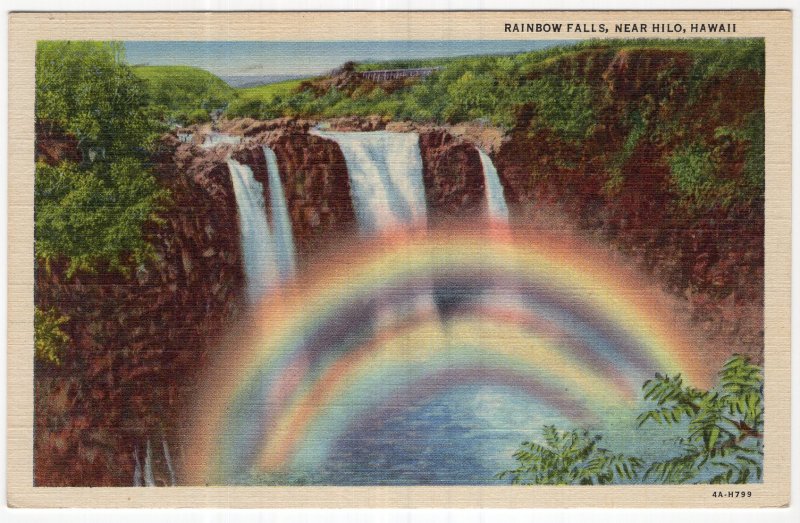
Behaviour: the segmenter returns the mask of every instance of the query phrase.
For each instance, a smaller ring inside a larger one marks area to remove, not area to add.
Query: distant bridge
[[[428,76],[440,68],[441,67],[431,67],[429,68],[392,69],[390,70],[373,70],[359,72],[363,77],[376,82],[380,82],[390,80],[401,78],[422,77],[426,77]]]

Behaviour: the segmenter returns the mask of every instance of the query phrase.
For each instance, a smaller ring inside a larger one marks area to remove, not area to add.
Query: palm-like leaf
[[[742,356],[734,356],[719,370],[719,386],[707,392],[687,385],[680,375],[671,376],[658,374],[643,384],[644,398],[654,406],[637,417],[638,427],[649,421],[662,425],[678,425],[687,421],[685,434],[677,440],[682,453],[666,460],[650,463],[641,477],[665,483],[709,482],[714,483],[744,483],[762,478],[763,445],[761,441],[763,429],[763,378],[761,368]],[[510,478],[513,484],[602,484],[636,480],[645,465],[641,459],[612,452],[599,446],[602,437],[583,430],[560,431],[550,424],[542,429],[543,444],[525,441],[513,456],[519,463],[518,468],[497,474],[497,479]]]
[[[655,379],[647,381],[643,387],[645,398],[655,403],[656,408],[643,412],[638,418],[639,426],[648,421],[671,424],[680,422],[684,417],[689,419],[687,436],[683,438],[684,452],[681,456],[652,464],[644,475],[669,483],[691,482],[703,471],[709,471],[712,475],[710,483],[745,483],[752,477],[760,479],[762,453],[760,442],[753,447],[745,447],[742,443],[753,439],[760,440],[763,424],[763,379],[760,367],[752,364],[744,356],[734,356],[726,362],[719,374],[720,379],[718,389],[710,391],[702,391],[684,385],[680,375],[673,377],[656,375]]]
[[[545,484],[556,485],[573,484],[582,485],[611,483],[615,480],[630,480],[636,478],[639,470],[643,465],[640,459],[620,454],[616,454],[598,446],[602,436],[591,434],[585,430],[560,431],[550,424],[542,429],[543,444],[525,441],[513,456],[519,463],[519,468],[502,472],[494,477],[501,479],[510,479],[513,484]]]

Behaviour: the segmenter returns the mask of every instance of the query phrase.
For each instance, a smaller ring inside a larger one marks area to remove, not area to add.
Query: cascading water
[[[262,185],[256,180],[250,167],[230,158],[228,164],[237,204],[243,257],[247,298],[252,302],[261,297],[278,278],[277,262],[267,218]]]
[[[380,232],[404,226],[425,225],[427,218],[425,193],[422,170],[422,161],[419,145],[419,136],[415,133],[395,133],[383,131],[369,132],[340,132],[314,131],[317,135],[337,142],[345,158],[348,171],[354,207],[360,229],[369,233]]]
[[[427,209],[418,134],[414,133],[396,133],[383,131],[367,132],[340,132],[314,131],[317,135],[337,142],[345,158],[349,176],[353,204],[360,230],[367,234],[381,233],[406,227],[425,226],[427,222]],[[404,296],[395,297],[375,307],[374,314],[375,328],[396,322],[405,316],[436,310],[431,286],[431,293],[421,293],[410,300]]]
[[[322,263],[320,287],[298,285],[299,306],[285,307],[281,300],[263,307],[279,321],[262,321],[263,337],[244,349],[251,359],[242,364],[244,379],[230,401],[219,406],[220,447],[208,458],[221,482],[248,483],[300,482],[324,485],[433,484],[472,485],[493,483],[497,472],[519,466],[513,457],[519,445],[546,424],[562,427],[593,425],[607,433],[613,453],[648,447],[650,439],[630,439],[623,417],[629,415],[640,377],[652,374],[664,362],[660,353],[650,354],[656,342],[640,338],[638,331],[649,332],[650,316],[637,320],[636,307],[626,296],[640,297],[640,288],[619,289],[615,272],[608,277],[608,290],[593,271],[584,273],[584,251],[565,252],[559,239],[519,243],[507,226],[509,215],[497,171],[486,153],[479,151],[485,182],[487,234],[476,238],[474,230],[424,231],[428,216],[417,134],[315,132],[338,143],[347,163],[353,204],[364,240],[343,247],[341,254],[330,256],[331,273]],[[272,228],[267,222],[262,188],[247,166],[229,162],[240,212],[246,264],[269,261],[248,269],[249,279],[271,269],[273,278],[280,278],[294,263],[289,217],[274,154],[265,147]],[[136,484],[148,483],[149,445],[141,468],[136,450]]]
[[[252,302],[257,300],[277,283],[291,278],[295,270],[295,254],[290,217],[280,177],[276,156],[270,148],[265,146],[263,149],[266,160],[273,226],[268,223],[262,184],[255,179],[251,168],[232,159],[227,160],[232,179],[237,203],[248,299]]]
[[[292,231],[292,225],[282,184],[276,155],[273,150],[264,145],[263,149],[266,160],[268,175],[268,183],[270,195],[270,204],[272,212],[272,234],[279,276],[281,280],[286,280],[293,276],[295,269],[295,249]]]
[[[483,151],[479,149],[478,150],[483,169],[485,188],[485,196],[487,201],[488,215],[490,219],[506,222],[508,221],[509,214],[502,187],[497,171],[490,157]]]

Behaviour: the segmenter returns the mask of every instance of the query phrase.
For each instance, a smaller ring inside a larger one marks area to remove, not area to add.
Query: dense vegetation
[[[524,125],[531,134],[544,133],[567,149],[559,160],[566,167],[574,166],[569,156],[585,156],[585,149],[595,146],[590,139],[606,140],[608,112],[612,111],[627,135],[616,154],[605,159],[606,191],[611,196],[622,184],[621,168],[642,142],[668,144],[671,150],[668,162],[673,174],[673,187],[685,211],[702,211],[715,206],[747,205],[763,193],[763,110],[749,116],[741,125],[720,125],[708,141],[686,133],[685,119],[692,106],[702,103],[705,92],[733,71],[764,73],[764,41],[757,39],[731,39],[727,40],[626,40],[590,41],[521,54],[438,59],[398,60],[345,67],[333,76],[244,90],[228,108],[227,116],[266,119],[288,116],[323,118],[327,117],[380,115],[390,119],[437,123],[480,121],[510,130]],[[654,77],[640,79],[644,83],[630,87],[643,94],[636,99],[625,100],[626,93],[614,92],[606,77],[616,68],[626,68],[625,57],[649,52],[645,67],[662,68],[648,72]],[[360,76],[357,71],[372,69],[422,67],[439,66],[440,69],[427,78],[374,82]],[[731,176],[726,165],[731,149],[747,147],[743,175]]]
[[[70,275],[79,270],[94,271],[102,267],[125,272],[148,256],[151,251],[142,231],[145,224],[153,219],[165,196],[147,167],[148,157],[164,127],[153,111],[144,84],[124,62],[124,47],[115,43],[49,41],[39,43],[36,58],[36,122],[40,132],[37,139],[44,141],[67,135],[75,138],[79,161],[64,160],[53,164],[37,163],[35,181],[35,250],[37,259],[48,266],[55,261],[65,261]]]
[[[439,123],[474,122],[502,127],[509,138],[494,156],[509,201],[545,202],[548,197],[575,210],[576,223],[594,225],[644,259],[647,268],[660,267],[659,281],[678,281],[671,290],[687,297],[689,308],[705,304],[715,319],[744,303],[759,304],[763,287],[763,199],[764,180],[763,41],[742,39],[675,41],[658,40],[589,42],[518,55],[451,58],[360,64],[330,76],[235,90],[208,72],[189,67],[132,67],[126,64],[122,44],[93,42],[41,42],[36,56],[36,97],[37,157],[35,188],[35,254],[39,277],[34,321],[38,384],[47,394],[37,393],[37,432],[50,438],[38,453],[82,451],[80,460],[99,477],[126,477],[104,432],[125,422],[151,428],[169,418],[163,405],[155,376],[172,386],[178,350],[151,337],[164,335],[164,316],[146,317],[157,283],[127,277],[146,277],[155,255],[147,232],[170,212],[182,218],[149,165],[160,135],[171,126],[208,121],[213,110],[226,108],[226,115],[271,118],[284,116],[323,117],[378,114],[389,119]],[[664,424],[684,432],[675,455],[659,463],[614,452],[601,443],[604,437],[581,430],[545,429],[543,442],[526,442],[516,456],[520,466],[502,476],[518,483],[745,482],[761,478],[763,412],[760,369],[741,358],[730,361],[721,372],[720,385],[708,392],[687,387],[678,377],[659,376],[644,385],[645,398],[654,404],[638,420],[641,425]],[[360,69],[441,66],[431,77],[375,83],[357,74]],[[190,299],[163,292],[170,309],[194,327],[204,322],[188,315]],[[182,274],[190,272],[178,246],[161,265]],[[145,428],[125,426],[126,445],[143,445]],[[193,345],[176,336],[189,355],[217,325],[208,323]],[[121,291],[117,295],[94,289],[98,280]],[[95,457],[98,446],[111,455],[105,463]],[[59,394],[70,394],[72,411],[62,405]],[[76,285],[68,292],[60,286],[71,279]],[[82,477],[65,467],[70,482]],[[210,279],[219,278],[222,271],[209,269]],[[131,325],[129,338],[117,334]],[[41,154],[50,148],[67,154]]]
[[[498,479],[510,478],[512,484],[525,484],[558,485],[575,484],[580,485],[607,484],[635,478],[643,464],[639,458],[627,456],[598,446],[602,439],[602,435],[592,435],[586,430],[561,431],[551,424],[542,429],[543,444],[535,442],[523,442],[519,450],[515,451],[514,458],[521,464],[518,468],[497,474]]]
[[[132,71],[139,77],[145,80],[151,103],[171,122],[187,125],[211,120],[211,111],[224,109],[236,94],[235,90],[215,75],[202,69],[186,66],[135,66]]]
[[[639,426],[649,422],[676,426],[685,433],[677,440],[678,449],[674,456],[647,464],[644,459],[613,452],[598,446],[603,435],[592,435],[586,430],[559,431],[553,426],[545,426],[542,433],[543,443],[523,442],[513,456],[519,464],[517,468],[499,473],[498,479],[510,479],[513,484],[606,484],[614,482],[699,483],[730,484],[761,480],[763,456],[763,370],[744,357],[734,356],[727,361],[719,373],[719,384],[708,392],[685,385],[680,375],[673,376],[657,375],[643,384],[644,398],[652,406],[636,419]]]
[[[561,74],[568,92],[542,86],[540,75],[553,71],[551,67],[581,53],[600,50],[611,56],[619,51],[654,50],[671,50],[690,53],[694,61],[691,89],[697,89],[710,77],[735,69],[764,69],[763,41],[752,39],[724,40],[619,40],[589,41],[520,54],[388,61],[356,65],[355,71],[382,69],[426,67],[440,67],[440,71],[421,81],[416,81],[390,92],[380,83],[364,81],[320,91],[310,82],[289,81],[283,87],[295,87],[294,92],[264,88],[247,89],[246,98],[260,101],[264,111],[283,116],[300,116],[321,117],[381,114],[395,119],[449,123],[478,119],[508,127],[515,124],[517,110],[524,104],[550,105],[556,93],[566,99],[587,102],[579,105],[589,105],[600,100],[587,100],[580,79]],[[247,114],[243,108],[236,107],[235,116],[265,117],[259,114]],[[570,119],[572,112],[554,111],[558,118]]]

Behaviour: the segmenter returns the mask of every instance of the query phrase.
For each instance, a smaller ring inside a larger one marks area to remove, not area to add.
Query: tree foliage
[[[671,376],[658,374],[643,385],[644,399],[652,403],[652,407],[637,417],[638,427],[648,422],[685,428],[685,434],[678,439],[679,452],[665,460],[646,463],[642,458],[614,452],[597,446],[603,437],[584,430],[559,431],[553,426],[546,426],[542,432],[544,443],[524,442],[513,456],[520,466],[497,474],[497,479],[510,479],[513,484],[564,485],[605,484],[632,481],[667,483],[744,483],[761,480],[763,456],[763,370],[743,356],[734,356],[726,362],[719,373],[719,384],[711,390],[705,391],[687,385],[680,375]]]
[[[39,43],[36,58],[36,119],[41,132],[37,139],[48,139],[50,130],[74,136],[80,150],[80,163],[62,162],[56,165],[37,164],[35,184],[35,255],[48,266],[54,259],[67,259],[69,275],[80,270],[92,271],[104,264],[125,273],[131,263],[143,260],[149,254],[149,247],[143,236],[143,226],[153,219],[165,195],[147,168],[147,158],[163,126],[155,119],[143,83],[124,62],[124,49],[120,43],[48,41]]]
[[[38,43],[36,58],[36,119],[40,124],[54,125],[77,138],[84,160],[89,161],[91,156],[112,162],[119,156],[143,155],[153,143],[161,129],[153,118],[144,84],[124,62],[124,46],[117,42],[57,41],[43,41]]]
[[[35,220],[36,256],[48,265],[54,260],[65,258],[69,260],[67,271],[68,277],[80,270],[91,272],[101,265],[127,274],[132,264],[142,263],[153,251],[143,234],[142,227],[145,222],[158,220],[155,211],[166,195],[137,159],[128,157],[107,165],[99,164],[84,170],[74,163],[64,162],[52,167],[42,163],[37,165],[35,183],[36,216]]]
[[[635,479],[643,462],[638,458],[612,452],[598,446],[603,436],[591,434],[585,430],[558,431],[555,426],[549,425],[543,428],[542,433],[544,444],[533,442],[523,442],[520,448],[512,456],[520,463],[518,468],[498,473],[497,479],[511,478],[512,484],[532,485],[592,485],[609,484],[615,481]]]
[[[56,309],[52,308],[45,311],[36,307],[34,313],[34,325],[35,355],[40,361],[52,363],[57,365],[61,363],[63,353],[70,339],[68,334],[62,330],[62,326],[69,320],[69,317],[60,314]]]
[[[174,122],[187,125],[210,120],[210,111],[217,109],[224,109],[235,96],[235,91],[220,78],[205,70],[187,66],[137,66],[132,69],[136,76],[144,80],[146,89],[152,104],[164,108],[165,116]]]
[[[688,421],[686,435],[680,438],[681,454],[670,459],[652,463],[644,475],[665,483],[745,483],[751,479],[761,480],[762,473],[763,443],[763,378],[761,368],[750,363],[746,357],[736,356],[727,361],[719,373],[719,385],[710,391],[702,391],[685,385],[679,375],[673,377],[658,375],[644,384],[645,399],[654,403],[654,408],[642,413],[637,420],[640,426],[648,421],[668,425],[680,424],[684,420]]]

